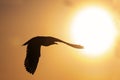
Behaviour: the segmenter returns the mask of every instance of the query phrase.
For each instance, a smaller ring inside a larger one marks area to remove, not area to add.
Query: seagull
[[[26,69],[26,71],[33,75],[35,73],[38,63],[40,56],[41,56],[40,51],[41,46],[49,46],[55,44],[59,44],[56,42],[61,42],[75,48],[81,49],[85,48],[83,46],[69,43],[61,40],[60,39],[49,36],[37,36],[35,37],[34,37],[29,40],[23,44],[23,46],[27,45],[26,57],[24,63],[24,65]]]

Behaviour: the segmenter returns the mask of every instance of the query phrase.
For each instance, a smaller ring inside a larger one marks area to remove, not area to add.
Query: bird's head
[[[53,44],[58,45],[58,43],[57,42],[53,42]]]
[[[41,44],[44,46],[48,46],[56,44],[57,46],[58,43],[54,41],[47,41]]]

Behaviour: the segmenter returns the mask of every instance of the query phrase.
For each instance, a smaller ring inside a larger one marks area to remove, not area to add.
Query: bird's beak
[[[54,44],[58,45],[58,43],[54,42]]]

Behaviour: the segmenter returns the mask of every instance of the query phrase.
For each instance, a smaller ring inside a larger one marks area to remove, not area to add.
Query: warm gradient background
[[[71,4],[66,4],[64,0],[0,0],[0,80],[120,80],[120,40],[119,35],[116,40],[115,45],[112,50],[111,49],[109,53],[111,53],[115,55],[108,59],[94,60],[84,59],[76,49],[70,47],[63,44],[55,45],[50,47],[44,48],[46,47],[42,47],[42,56],[39,63],[36,73],[33,75],[28,74],[25,70],[24,65],[24,61],[26,54],[26,47],[21,46],[26,41],[32,37],[40,35],[48,35],[60,38],[69,42],[73,42],[71,38],[70,31],[70,22],[74,13],[74,12],[78,6],[83,5],[83,3],[95,2],[98,3],[103,4],[109,7],[110,10],[113,11],[114,16],[117,24],[117,26],[116,26],[119,32],[120,26],[119,28],[120,22],[119,24],[120,16],[120,1],[118,0],[70,0]]]

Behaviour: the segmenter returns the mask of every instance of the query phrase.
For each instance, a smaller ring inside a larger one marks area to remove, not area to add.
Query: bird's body
[[[73,44],[71,44],[56,38],[48,36],[36,36],[38,37],[33,37],[33,38],[29,40],[25,43],[22,45],[27,45],[27,53],[24,64],[27,71],[30,73],[34,74],[34,73],[36,69],[38,64],[39,58],[41,56],[40,51],[40,47],[43,46],[49,46],[54,44],[58,44],[55,42],[61,42],[73,47],[76,48],[82,49],[83,47],[84,46]]]

